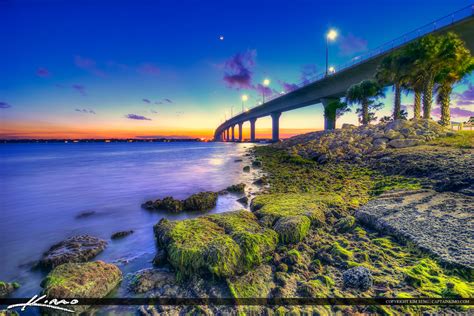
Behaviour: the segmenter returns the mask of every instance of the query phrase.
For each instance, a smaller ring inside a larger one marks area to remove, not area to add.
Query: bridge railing
[[[464,19],[474,15],[474,4],[473,4],[452,13],[427,24],[417,29],[404,34],[371,50],[364,54],[353,58],[349,61],[336,67],[335,69],[338,73],[366,61],[396,49],[406,44],[407,43],[422,37],[441,28],[448,26]],[[284,92],[287,93],[311,84],[317,81],[324,79],[326,75],[324,71],[295,85],[294,89]],[[266,96],[266,103],[282,96],[282,94],[275,94],[270,96]],[[253,108],[262,104],[258,104],[251,108]]]

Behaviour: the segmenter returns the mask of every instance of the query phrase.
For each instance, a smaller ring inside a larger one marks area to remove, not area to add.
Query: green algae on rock
[[[276,246],[278,237],[275,231],[260,226],[254,214],[244,210],[229,212],[205,216],[194,219],[171,222],[167,220],[161,220],[154,228],[156,237],[160,245],[166,248],[168,255],[168,260],[177,270],[179,277],[187,277],[195,273],[200,274],[211,274],[217,277],[226,277],[243,272],[263,262],[266,255],[272,252]]]
[[[6,282],[0,281],[0,298],[3,297],[5,297],[9,295],[13,292],[20,287],[20,284],[16,282]]]
[[[268,265],[264,264],[243,275],[239,276],[235,276],[226,280],[229,287],[231,295],[235,298],[263,298],[268,297],[271,291],[275,287],[275,283],[273,281],[272,268]]]
[[[273,227],[274,230],[278,233],[280,242],[285,244],[290,243],[296,243],[302,241],[305,236],[307,235],[311,225],[311,221],[307,216],[301,215],[294,216],[290,216],[284,217],[279,218]]]
[[[112,291],[122,281],[122,273],[117,266],[100,261],[83,263],[66,263],[58,266],[51,271],[43,281],[41,285],[44,289],[43,294],[50,298],[100,298],[104,297]],[[69,306],[77,312],[84,312],[89,306],[79,305]]]
[[[191,211],[202,211],[209,210],[215,207],[218,198],[218,194],[210,191],[202,192],[190,196],[183,201],[184,210]]]

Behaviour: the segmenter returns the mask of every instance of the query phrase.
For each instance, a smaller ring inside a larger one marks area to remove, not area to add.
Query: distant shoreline
[[[128,138],[130,139],[0,139],[0,143],[121,143],[144,142],[205,142],[207,141],[199,138],[184,138],[180,139],[170,138],[143,139],[142,139]]]

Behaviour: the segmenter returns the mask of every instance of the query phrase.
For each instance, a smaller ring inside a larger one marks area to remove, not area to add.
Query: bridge
[[[337,72],[328,75],[324,73],[317,75],[309,81],[298,85],[296,89],[285,94],[271,97],[264,103],[234,116],[223,123],[215,130],[214,141],[243,141],[242,127],[245,122],[250,121],[250,141],[254,142],[256,138],[255,128],[257,119],[267,116],[272,117],[272,141],[279,141],[279,120],[282,113],[288,111],[308,106],[322,103],[324,107],[328,105],[330,101],[344,96],[348,88],[352,85],[373,77],[382,59],[391,53],[401,49],[409,43],[429,34],[441,34],[447,32],[453,32],[459,35],[466,43],[469,49],[474,53],[474,5],[464,8],[386,43],[360,57],[340,66]],[[336,127],[325,117],[325,129],[330,129]],[[238,139],[236,135],[236,127],[238,127]]]

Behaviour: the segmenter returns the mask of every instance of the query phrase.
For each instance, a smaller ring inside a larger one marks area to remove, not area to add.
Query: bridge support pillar
[[[255,124],[257,119],[255,118],[250,120],[250,140],[251,142],[255,142],[256,139],[255,134]]]
[[[243,140],[243,136],[242,131],[243,123],[239,123],[238,125],[239,129],[239,142],[242,142]]]
[[[336,128],[336,109],[331,106],[331,103],[340,100],[336,98],[324,98],[326,99],[321,99],[321,101],[324,107],[324,130],[332,130]]]
[[[281,115],[281,112],[273,112],[275,113],[271,113],[272,123],[272,142],[278,142],[279,140],[279,119]]]
[[[231,128],[231,137],[233,143],[235,140],[235,126],[234,124]]]
[[[225,138],[226,142],[229,141],[229,129],[226,129],[225,132]]]

